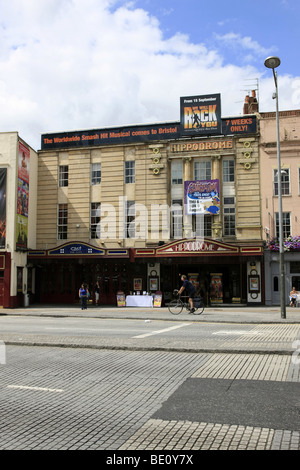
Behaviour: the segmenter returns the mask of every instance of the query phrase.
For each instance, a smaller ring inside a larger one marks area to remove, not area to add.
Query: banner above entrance
[[[89,244],[82,242],[70,242],[54,248],[49,250],[30,250],[28,253],[29,258],[43,257],[67,257],[71,258],[80,257],[85,257],[100,256],[106,258],[110,257],[119,258],[129,258],[129,250],[120,248],[118,249],[105,249],[99,248]]]
[[[154,248],[135,248],[135,257],[172,257],[197,255],[210,256],[232,256],[249,255],[247,256],[256,255],[263,255],[263,250],[262,246],[256,245],[246,246],[234,245],[211,239],[200,239],[195,238],[191,239],[182,239]]]
[[[215,240],[203,239],[183,239],[157,248],[155,253],[159,256],[164,256],[189,254],[193,253],[194,254],[239,254],[239,247],[219,242]]]
[[[49,256],[54,255],[87,255],[92,255],[94,254],[101,255],[105,254],[105,250],[94,247],[93,246],[81,243],[69,243],[48,251]]]

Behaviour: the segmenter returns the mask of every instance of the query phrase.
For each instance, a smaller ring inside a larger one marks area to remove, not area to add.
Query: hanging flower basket
[[[289,237],[285,239],[283,243],[284,249],[284,251],[300,251],[300,236],[289,236]],[[271,239],[268,243],[268,247],[270,251],[275,251],[279,252],[279,242],[278,238],[273,238],[275,239]]]

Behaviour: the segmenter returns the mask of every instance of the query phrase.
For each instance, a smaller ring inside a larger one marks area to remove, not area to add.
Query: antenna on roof
[[[244,80],[249,81],[253,82],[248,85],[250,85],[250,89],[243,90],[243,91],[247,91],[249,94],[250,95],[252,90],[255,90],[258,103],[259,101],[259,79],[257,78],[249,78]]]
[[[245,100],[243,110],[243,114],[251,114],[257,112],[258,112],[259,106],[259,84],[258,79],[252,78],[248,78],[250,79],[244,79],[251,82],[250,84],[251,88],[246,90],[247,94],[245,97]]]

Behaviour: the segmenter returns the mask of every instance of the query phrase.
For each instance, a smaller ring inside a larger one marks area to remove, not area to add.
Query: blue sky
[[[0,131],[17,131],[34,149],[40,149],[40,133],[180,120],[180,96],[221,93],[222,117],[241,115],[245,95],[257,87],[261,111],[275,111],[275,102],[272,98],[274,83],[272,71],[265,68],[264,59],[270,55],[277,55],[282,60],[278,72],[280,110],[300,109],[300,79],[299,44],[300,0],[226,0],[186,0],[0,0]]]
[[[197,0],[137,0],[133,3],[138,7],[145,9],[159,20],[161,29],[166,38],[178,32],[188,35],[191,42],[196,43],[203,43],[209,49],[216,49],[222,56],[224,65],[233,63],[240,66],[250,64],[254,65],[264,73],[264,61],[265,55],[276,55],[280,57],[282,62],[279,72],[300,76],[299,46],[300,40],[300,2],[296,0],[215,0],[211,1]]]

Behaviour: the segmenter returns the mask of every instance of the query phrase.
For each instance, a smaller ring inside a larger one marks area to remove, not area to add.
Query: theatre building
[[[260,203],[260,175],[258,119],[256,114],[221,119],[218,101],[203,113],[187,99],[181,102],[181,121],[49,134],[43,134],[41,148],[38,154],[38,195],[36,249],[28,252],[29,263],[35,271],[35,302],[78,303],[78,290],[82,282],[88,283],[93,295],[96,281],[101,282],[100,304],[105,305],[117,305],[117,293],[122,292],[126,294],[162,292],[162,305],[171,298],[173,289],[180,286],[180,274],[187,274],[201,292],[207,304],[259,304],[264,302],[263,281],[263,251]],[[208,96],[203,102],[214,101],[215,96]],[[204,97],[192,97],[200,101]]]

